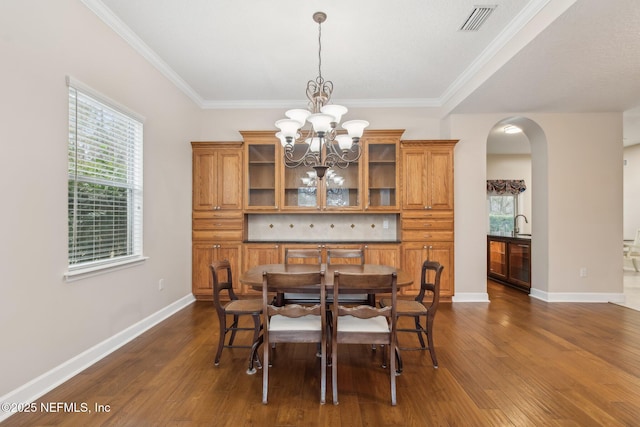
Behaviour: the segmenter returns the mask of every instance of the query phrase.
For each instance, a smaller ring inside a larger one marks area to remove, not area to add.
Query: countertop
[[[495,238],[509,239],[518,240],[526,240],[530,241],[531,239],[531,235],[529,234],[518,234],[514,236],[511,232],[495,232],[487,235],[488,238]]]

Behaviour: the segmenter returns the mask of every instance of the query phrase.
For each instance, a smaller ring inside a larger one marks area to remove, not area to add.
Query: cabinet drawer
[[[238,210],[231,210],[219,209],[221,210],[197,211],[192,211],[192,218],[194,221],[197,220],[216,219],[237,220],[242,221],[243,217],[242,211]]]
[[[242,230],[243,226],[243,219],[211,219],[193,218],[192,225],[193,230]]]
[[[448,220],[453,221],[454,216],[452,210],[420,210],[410,211],[406,210],[402,212],[401,217],[403,221],[407,220],[416,219],[441,220]]]
[[[194,229],[192,233],[192,239],[195,240],[226,241],[241,241],[243,233],[242,229],[232,230],[219,229],[209,230],[198,230]]]
[[[453,219],[427,218],[422,219],[402,219],[402,230],[453,230]]]
[[[453,231],[442,231],[434,230],[436,231],[424,230],[406,229],[402,228],[402,242],[409,241],[453,241]]]

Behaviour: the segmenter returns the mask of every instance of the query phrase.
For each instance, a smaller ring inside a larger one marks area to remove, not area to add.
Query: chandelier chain
[[[321,72],[322,59],[321,54],[322,45],[321,44],[321,27],[322,23],[320,21],[318,24],[318,71],[319,81],[320,85],[323,80]]]

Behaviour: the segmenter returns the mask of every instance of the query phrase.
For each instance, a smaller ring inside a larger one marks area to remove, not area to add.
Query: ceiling
[[[431,115],[442,117],[452,113],[541,112],[624,112],[624,145],[640,143],[640,7],[637,0],[494,0],[490,3],[497,6],[477,32],[459,30],[478,0],[404,0],[400,3],[378,0],[242,0],[83,0],[84,3],[160,70],[202,108],[286,108],[306,106],[305,84],[318,75],[318,25],[312,19],[313,12],[322,11],[329,15],[322,27],[322,76],[334,82],[333,102],[352,107],[422,107]]]

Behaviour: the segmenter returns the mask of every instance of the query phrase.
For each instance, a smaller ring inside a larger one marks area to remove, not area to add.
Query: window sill
[[[69,269],[63,276],[66,282],[72,282],[95,276],[104,274],[136,266],[145,262],[149,257],[140,256],[115,262],[105,263],[73,269]]]

